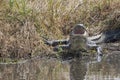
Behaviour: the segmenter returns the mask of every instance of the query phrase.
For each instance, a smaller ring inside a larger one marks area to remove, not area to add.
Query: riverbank
[[[66,0],[67,1],[59,0],[60,1],[52,0],[40,0],[42,1],[36,0],[15,0],[17,1],[9,0],[1,0],[0,3],[0,46],[1,44],[0,51],[0,58],[8,58],[13,59],[15,58],[19,60],[20,59],[25,58],[23,59],[28,59],[32,57],[32,56],[43,55],[48,55],[52,53],[54,54],[53,50],[52,52],[52,47],[45,45],[43,41],[43,37],[50,40],[57,39],[68,38],[70,30],[72,29],[74,25],[78,23],[82,23],[86,26],[88,31],[90,35],[95,35],[102,31],[109,29],[118,28],[120,27],[119,17],[120,9],[119,10],[120,5],[120,1],[118,0],[94,0],[86,1],[86,0],[82,2],[78,0],[70,0],[72,1]]]

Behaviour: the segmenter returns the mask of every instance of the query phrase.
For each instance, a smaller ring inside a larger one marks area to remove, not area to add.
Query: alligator
[[[115,42],[119,40],[120,40],[120,29],[109,30],[105,31],[98,35],[94,36],[90,36],[89,37],[88,32],[86,28],[83,24],[79,24],[75,25],[75,26],[70,33],[70,35],[69,39],[55,40],[50,40],[52,41],[48,40],[45,40],[45,43],[50,46],[51,46],[55,47],[52,49],[55,51],[59,51],[59,49],[63,49],[62,50],[67,52],[68,53],[74,53],[78,52],[76,53],[86,52],[90,49],[95,48],[97,50],[98,56],[98,61],[101,61],[102,53],[103,53],[102,51],[102,47],[98,44],[105,43]]]
[[[120,29],[119,28],[117,29],[107,30],[98,35],[90,37],[88,37],[88,40],[92,41],[97,44],[104,43],[108,43],[115,42],[120,40]]]

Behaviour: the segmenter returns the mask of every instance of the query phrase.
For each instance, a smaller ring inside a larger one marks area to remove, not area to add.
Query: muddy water
[[[107,64],[101,64],[97,63],[99,64],[94,63],[90,63],[88,66],[88,70],[87,71],[84,79],[82,80],[120,80],[120,74],[119,67],[115,65]]]
[[[39,57],[33,58],[29,60],[17,62],[15,63],[0,63],[0,80],[120,80],[120,52],[115,52],[115,53],[104,56],[101,62],[97,62],[97,60],[92,60],[88,57],[84,58],[85,57],[70,59],[72,60],[67,60],[63,61],[56,59],[51,58],[51,59],[42,58],[42,59]]]
[[[80,59],[76,59],[73,61],[72,61],[70,65],[71,65],[70,72],[70,80],[120,80],[120,52],[114,52],[114,53],[107,55],[104,56],[102,61],[100,62],[98,62],[94,60],[88,60],[88,61]]]

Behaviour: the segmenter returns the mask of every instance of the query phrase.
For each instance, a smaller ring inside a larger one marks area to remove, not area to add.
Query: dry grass
[[[64,0],[66,1],[60,0],[35,0],[33,1],[29,1],[29,5],[28,6],[32,8],[36,12],[38,12],[37,17],[38,23],[36,24],[40,26],[36,26],[38,27],[42,35],[47,35],[48,38],[52,38],[53,39],[58,38],[56,39],[64,37],[61,35],[67,35],[70,31],[73,26],[78,23],[82,23],[86,25],[88,27],[88,31],[93,35],[93,34],[98,33],[103,30],[103,25],[105,28],[105,24],[106,26],[110,26],[103,23],[105,22],[105,21],[110,19],[109,15],[110,16],[115,12],[119,12],[120,10],[120,1],[118,0],[82,0]],[[54,37],[52,36],[49,35],[54,35]],[[58,36],[59,33],[59,38]],[[40,30],[41,29],[43,30]]]
[[[22,25],[20,23],[16,22],[12,23],[2,22],[1,21],[0,26],[4,26],[2,27],[0,27],[0,46],[1,44],[0,51],[0,56],[3,57],[18,58],[18,59],[21,58],[28,58],[32,56],[33,55],[35,54],[33,53],[38,53],[37,51],[43,52],[41,51],[44,50],[48,50],[44,44],[42,40],[39,36],[33,23],[28,21],[24,21],[26,22]]]
[[[82,0],[84,1],[76,0],[0,0],[0,55],[1,57],[22,58],[32,54],[34,55],[37,53],[44,51],[50,51],[50,49],[43,43],[42,39],[43,35],[45,38],[52,39],[58,39],[65,38],[68,34],[73,26],[78,23],[82,23],[86,25],[90,34],[94,34],[100,32],[100,30],[108,29],[113,28],[119,27],[120,15],[120,1],[118,0]],[[111,21],[113,22],[115,23],[111,23]]]

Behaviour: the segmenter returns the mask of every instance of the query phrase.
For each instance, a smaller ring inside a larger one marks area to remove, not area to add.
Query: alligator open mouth
[[[85,29],[81,27],[74,29],[73,33],[76,34],[84,34],[85,33]]]
[[[77,35],[84,34],[85,34],[86,30],[84,25],[82,24],[77,24],[72,31],[72,33]]]

